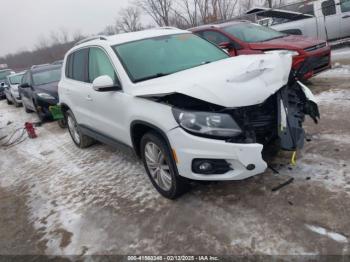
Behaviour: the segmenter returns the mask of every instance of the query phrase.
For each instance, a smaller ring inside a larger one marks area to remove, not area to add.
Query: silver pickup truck
[[[248,11],[247,14],[254,14],[258,17],[264,19],[258,20],[260,24],[274,28],[276,30],[292,34],[298,34],[326,40],[335,40],[350,37],[350,0],[317,0],[315,1],[305,1],[281,7],[277,9],[265,8],[254,8]]]

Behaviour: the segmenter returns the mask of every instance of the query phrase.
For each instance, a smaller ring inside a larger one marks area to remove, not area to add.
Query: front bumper
[[[325,48],[311,52],[307,53],[305,57],[304,64],[301,66],[304,67],[305,72],[303,80],[307,80],[314,76],[327,70],[331,68],[331,50],[329,47],[325,47]]]
[[[13,91],[12,89],[11,94],[13,98],[17,103],[21,104],[22,102],[21,96],[18,91]]]
[[[168,132],[167,135],[172,146],[173,150],[175,150],[178,161],[177,165],[178,171],[180,175],[193,180],[214,181],[241,180],[263,173],[267,167],[267,163],[263,160],[262,155],[263,145],[259,144],[239,144],[231,143],[219,140],[203,138],[192,135],[180,128],[176,128]],[[192,168],[192,161],[195,159],[218,159],[226,160],[231,166],[233,170],[221,175],[204,175],[193,173]],[[250,165],[254,165],[256,169],[252,170],[246,169]]]

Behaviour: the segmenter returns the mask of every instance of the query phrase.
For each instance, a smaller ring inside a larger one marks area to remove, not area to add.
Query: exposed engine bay
[[[293,151],[303,147],[305,138],[305,132],[303,128],[303,123],[307,114],[317,123],[320,116],[318,109],[317,104],[307,98],[300,84],[296,81],[290,81],[287,85],[283,87],[261,104],[251,106],[235,108],[227,108],[213,104],[185,95],[176,93],[161,97],[154,98],[157,102],[161,102],[181,109],[193,111],[200,111],[224,113],[230,114],[243,131],[241,135],[233,138],[226,139],[227,142],[234,143],[257,143],[265,145],[277,140],[283,150]]]

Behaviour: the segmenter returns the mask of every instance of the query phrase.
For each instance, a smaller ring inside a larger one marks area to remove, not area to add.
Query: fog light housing
[[[210,159],[194,159],[192,163],[192,172],[197,174],[210,175],[219,175],[224,174],[232,170],[233,170],[231,166],[226,160]]]

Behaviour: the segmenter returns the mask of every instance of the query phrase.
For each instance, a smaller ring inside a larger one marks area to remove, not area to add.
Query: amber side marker
[[[177,165],[179,163],[177,155],[175,149],[172,149],[173,156],[176,163]]]

